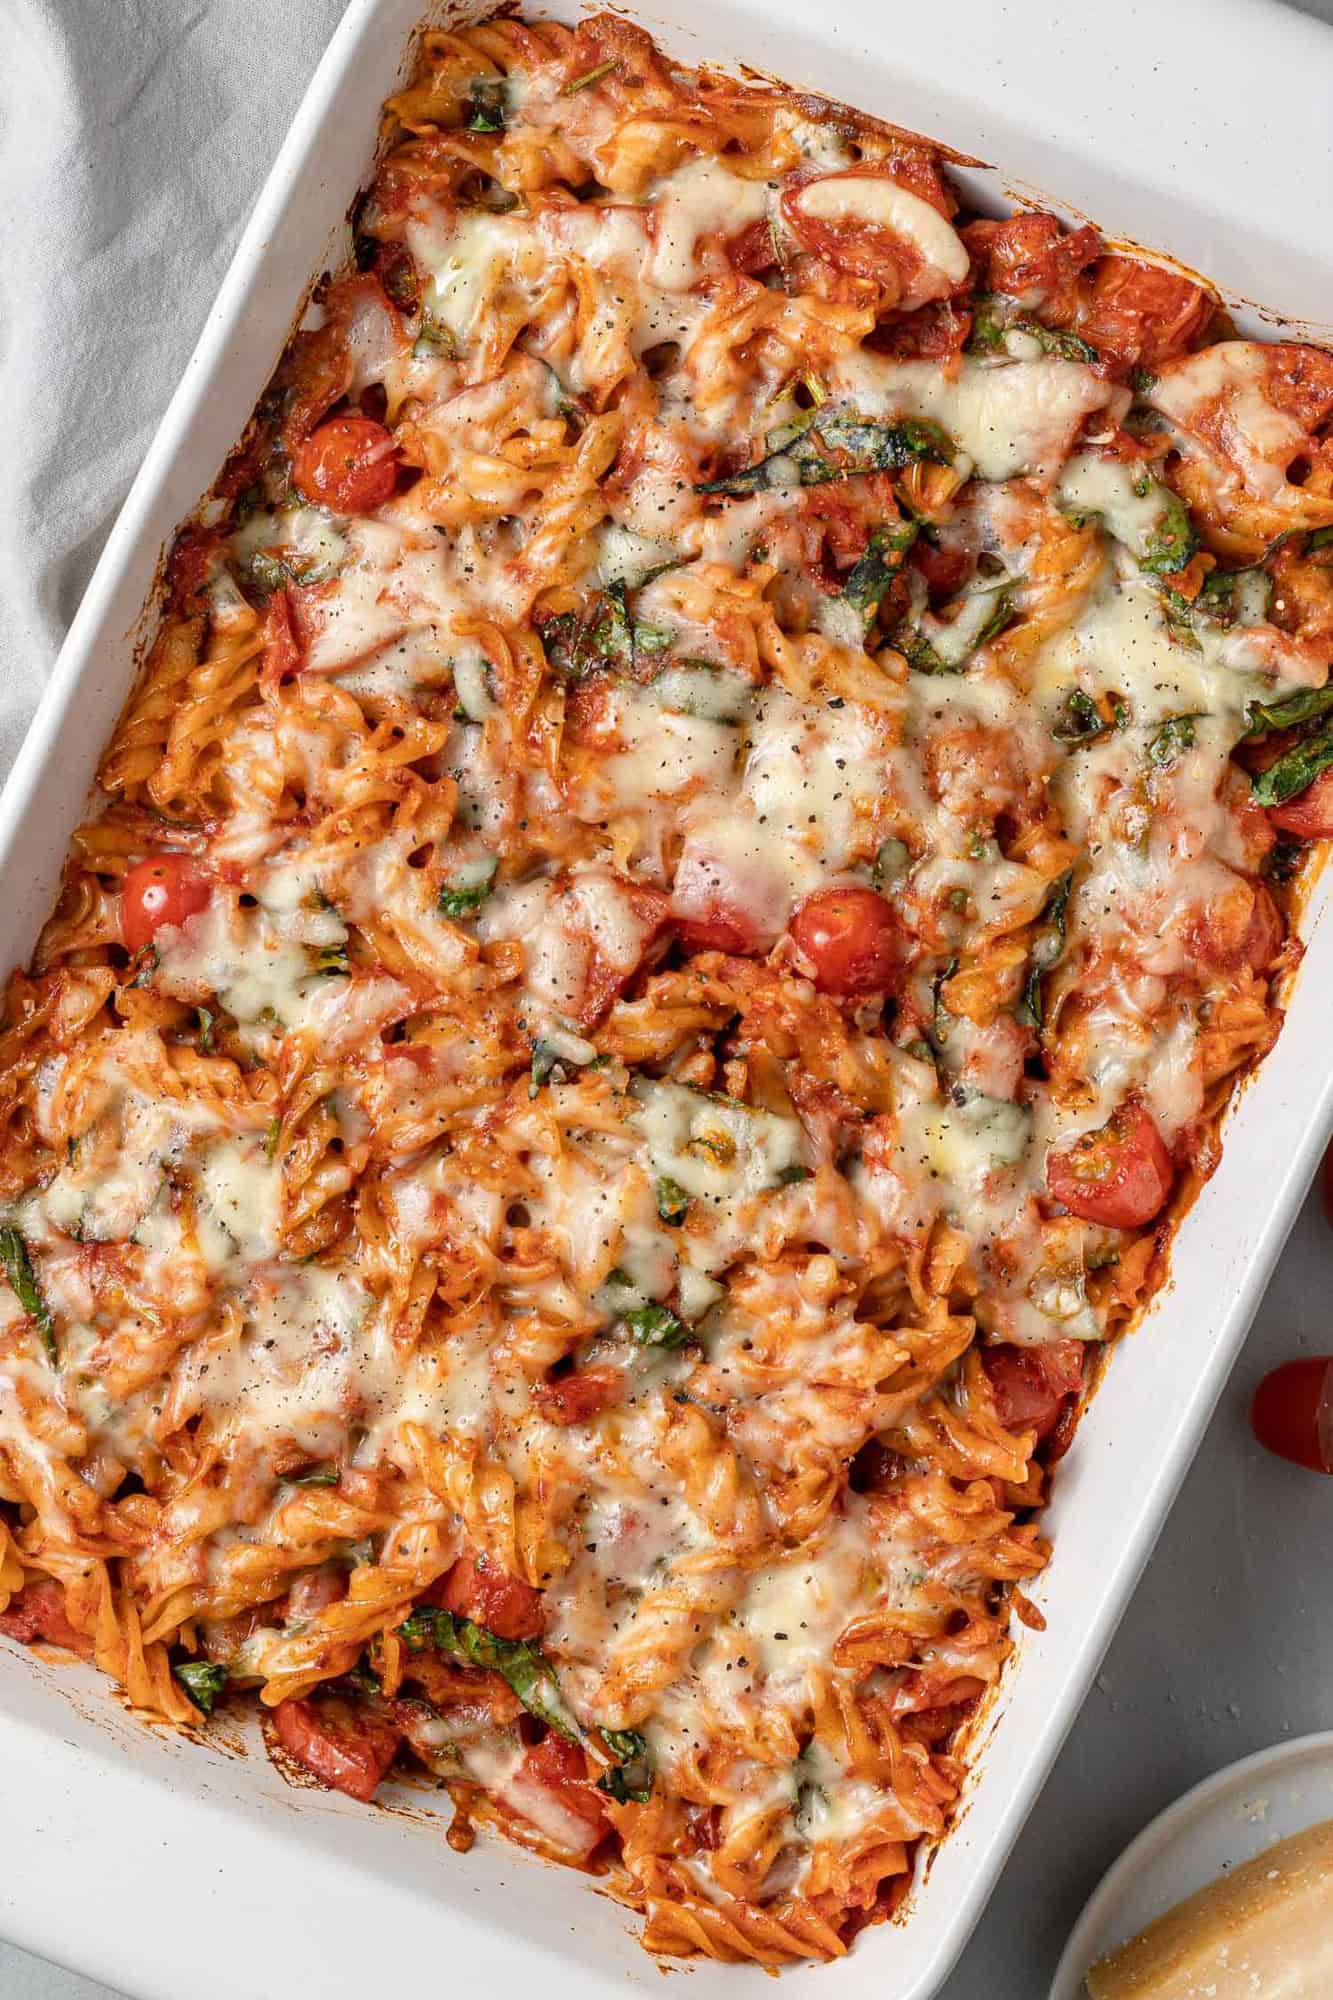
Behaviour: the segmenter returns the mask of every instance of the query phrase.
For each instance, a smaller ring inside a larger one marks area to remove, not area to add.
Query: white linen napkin
[[[0,404],[6,428],[0,465],[0,777],[8,770],[108,529],[198,335],[246,216],[343,7],[343,0],[4,0],[0,95]]]

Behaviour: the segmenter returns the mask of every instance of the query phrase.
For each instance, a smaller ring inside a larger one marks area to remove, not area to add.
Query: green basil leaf
[[[599,1732],[608,1749],[621,1760],[619,1764],[607,1770],[598,1781],[598,1787],[619,1803],[630,1801],[643,1803],[652,1795],[654,1763],[650,1747],[643,1735],[636,1731],[603,1729]]]
[[[243,567],[242,582],[248,581],[255,595],[264,600],[283,588],[288,580],[287,572],[282,562],[267,551],[257,550]]]
[[[756,464],[739,473],[695,485],[700,494],[736,495],[827,483],[881,470],[901,470],[922,459],[950,465],[956,455],[952,441],[941,428],[929,422],[909,419],[892,422],[869,421],[852,412],[839,413],[816,409],[769,437],[767,453]]]
[[[381,270],[380,281],[382,288],[392,304],[404,313],[415,313],[420,293],[420,284],[415,265],[406,251],[401,251]]]
[[[1168,767],[1186,750],[1194,746],[1195,738],[1195,722],[1201,718],[1196,712],[1169,718],[1155,731],[1147,746],[1147,754],[1151,762],[1160,768]]]
[[[1256,801],[1265,807],[1279,805],[1303,792],[1324,771],[1333,767],[1333,721],[1288,750],[1263,772],[1255,774],[1252,780],[1252,792]]]
[[[1317,720],[1333,710],[1333,682],[1322,687],[1303,689],[1279,702],[1271,705],[1251,703],[1246,712],[1246,738],[1259,738],[1271,733],[1301,726]]]
[[[1025,326],[1024,331],[1031,331],[1039,341],[1046,354],[1091,365],[1099,361],[1100,355],[1098,350],[1069,329],[1049,328],[1040,322],[1034,322],[1030,328]]]
[[[880,528],[873,533],[865,551],[847,576],[842,589],[842,598],[860,612],[867,624],[877,611],[880,603],[902,566],[903,559],[916,538],[917,530],[915,522],[896,529]]]
[[[564,85],[559,94],[565,96],[574,94],[592,86],[620,67],[620,58],[606,61]]]
[[[1067,909],[1072,886],[1073,869],[1064,872],[1052,885],[1042,910],[1039,927],[1034,937],[1023,997],[1015,1016],[1024,1024],[1040,1029],[1044,1024],[1043,975],[1057,964],[1063,953],[1066,941]]]
[[[974,297],[972,326],[966,346],[968,352],[980,354],[995,354],[1003,351],[1006,327],[1000,311],[999,302],[994,294],[980,293]]]
[[[966,662],[946,663],[927,639],[913,626],[904,626],[893,638],[894,647],[903,653],[913,671],[930,675],[949,675],[962,673]]]
[[[206,1716],[211,1715],[217,1699],[227,1685],[228,1671],[225,1666],[202,1660],[190,1660],[173,1666],[173,1675],[185,1689],[194,1705]]]
[[[1044,354],[1088,364],[1095,364],[1100,358],[1097,350],[1071,330],[1049,327],[1034,315],[1013,309],[994,294],[978,294],[973,303],[973,323],[965,351],[976,354],[991,355],[1007,353],[1006,335],[1017,332],[1036,340]]]
[[[547,1082],[563,1083],[569,1069],[597,1069],[605,1067],[611,1058],[605,1055],[594,1055],[586,1060],[566,1054],[562,1049],[541,1037],[534,1045],[531,1066],[529,1095],[534,1098]]]
[[[492,861],[489,874],[473,882],[454,885],[445,883],[440,889],[437,901],[437,911],[442,917],[457,921],[473,915],[491,895],[498,863]]]
[[[1073,689],[1068,696],[1060,715],[1051,731],[1056,740],[1067,745],[1079,745],[1092,741],[1112,728],[1104,719],[1096,703],[1082,689]]]
[[[663,1175],[656,1182],[656,1205],[660,1220],[670,1224],[678,1224],[684,1221],[690,1205],[690,1197],[673,1178]]]
[[[978,633],[973,651],[997,637],[1013,623],[1017,616],[1008,591],[1002,588],[996,594],[995,608]]]
[[[922,460],[949,465],[956,455],[952,439],[938,426],[926,420],[867,421],[851,413],[840,415],[821,416],[813,431],[827,450],[844,452],[848,462],[834,471],[832,477],[849,477],[864,472],[881,470],[896,471]]]
[[[435,357],[446,359],[457,359],[457,344],[451,329],[427,310],[423,309],[413,348],[413,357],[419,359]]]
[[[1182,569],[1190,560],[1199,546],[1185,502],[1167,488],[1162,487],[1166,502],[1163,513],[1147,540],[1142,554],[1137,558],[1140,569],[1159,575],[1170,574]]]
[[[466,129],[476,133],[488,134],[504,129],[507,115],[507,94],[504,79],[483,78],[473,83],[464,107]]]
[[[624,1314],[624,1323],[634,1341],[641,1346],[658,1347],[668,1351],[677,1349],[689,1343],[694,1337],[691,1329],[669,1308],[659,1303],[652,1303]]]
[[[581,1741],[582,1731],[565,1704],[554,1669],[537,1648],[525,1641],[502,1639],[480,1624],[446,1611],[420,1605],[397,1630],[413,1651],[429,1645],[470,1665],[499,1673],[528,1711],[572,1741]]]
[[[140,989],[150,984],[158,968],[159,962],[159,953],[155,944],[150,943],[142,947],[135,957],[133,975],[127,983],[130,989]]]
[[[54,1318],[39,1285],[25,1240],[16,1226],[0,1226],[0,1265],[21,1306],[39,1335],[48,1360],[53,1369],[60,1368]]]

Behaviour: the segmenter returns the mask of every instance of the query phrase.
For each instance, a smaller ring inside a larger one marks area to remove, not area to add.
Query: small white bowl
[[[1152,1820],[1112,1865],[1087,1903],[1064,1949],[1050,1989],[1049,2000],[1085,2000],[1084,1976],[1093,1963],[1138,1933],[1168,1909],[1226,1871],[1263,1852],[1275,1842],[1333,1815],[1333,1730],[1279,1743],[1245,1758],[1202,1781]]]

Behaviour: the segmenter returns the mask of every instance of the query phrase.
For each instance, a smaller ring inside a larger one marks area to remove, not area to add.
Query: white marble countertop
[[[1226,1392],[1119,1632],[978,1930],[938,2000],[1041,2000],[1065,1937],[1100,1875],[1140,1827],[1170,1801],[1210,1772],[1282,1738],[1333,1727],[1333,1594],[1326,1582],[1333,1485],[1270,1459],[1253,1444],[1246,1419],[1250,1397],[1262,1373],[1283,1359],[1333,1348],[1333,1232],[1313,1195],[1305,1206]],[[119,2000],[109,1990],[0,1942],[0,1994],[7,2000]],[[1300,0],[1306,10],[1333,23],[1333,0]],[[257,1989],[237,1987],[237,2000],[277,2000]]]

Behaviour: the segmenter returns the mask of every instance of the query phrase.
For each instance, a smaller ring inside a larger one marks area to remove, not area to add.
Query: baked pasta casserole
[[[1160,1285],[1174,1223],[1215,1162],[1227,1093],[1274,1039],[1304,844],[1333,831],[1333,357],[1310,346],[1239,339],[1203,281],[1041,212],[969,217],[938,146],[797,89],[676,67],[637,27],[607,14],[426,34],[353,221],[354,260],[322,281],[245,436],[168,557],[156,635],[102,767],[31,970],[11,977],[0,1038],[0,1630],[91,1657],[137,1707],[189,1728],[255,1690],[276,1757],[363,1801],[397,1764],[448,1787],[456,1850],[485,1828],[601,1877],[658,1952],[779,1963],[836,1956],[904,1899],[917,1851],[947,1830],[972,1717],[999,1677],[1047,1554],[1039,1514],[1103,1349]]]

